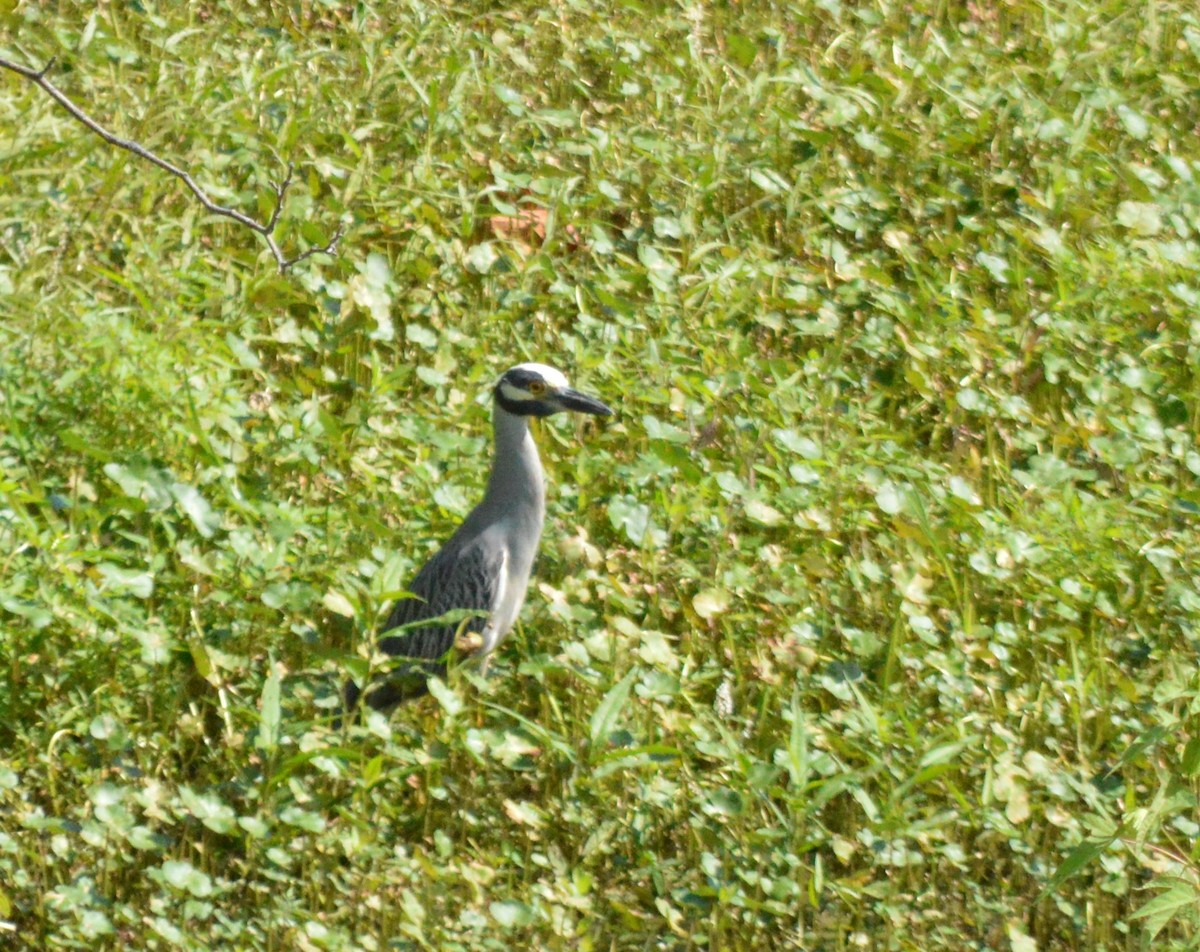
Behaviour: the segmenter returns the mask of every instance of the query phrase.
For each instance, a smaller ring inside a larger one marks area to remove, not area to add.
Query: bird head
[[[505,372],[495,386],[494,393],[497,404],[507,412],[514,415],[543,417],[566,411],[580,412],[598,415],[609,415],[613,411],[601,401],[571,388],[565,376],[553,367],[538,363],[522,363]]]

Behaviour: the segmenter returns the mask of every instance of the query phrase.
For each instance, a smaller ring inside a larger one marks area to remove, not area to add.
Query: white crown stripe
[[[555,368],[545,364],[533,362],[528,362],[516,366],[511,370],[521,370],[535,373],[540,375],[550,390],[561,390],[568,386],[567,378],[563,373]]]

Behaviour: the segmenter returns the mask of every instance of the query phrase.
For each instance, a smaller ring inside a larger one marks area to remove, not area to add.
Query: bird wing
[[[446,657],[460,631],[478,633],[486,628],[490,615],[500,603],[505,575],[506,549],[502,546],[488,546],[477,538],[464,544],[453,539],[423,567],[409,588],[415,597],[397,601],[388,618],[385,630],[439,618],[454,610],[474,610],[480,614],[463,620],[416,625],[380,641],[381,651],[403,659],[393,669],[373,680],[362,693],[365,703],[384,712],[399,703],[426,694],[428,677],[444,675],[446,668]],[[347,708],[352,710],[361,694],[351,680],[344,689]]]
[[[440,617],[455,610],[477,611],[480,615],[466,619],[409,628],[403,632],[381,640],[380,647],[387,654],[417,659],[440,659],[449,651],[459,631],[474,633],[482,632],[488,621],[488,615],[498,606],[503,581],[506,552],[502,547],[488,547],[477,541],[471,544],[447,546],[424,566],[409,588],[415,597],[402,599],[396,603],[387,621],[386,630]]]

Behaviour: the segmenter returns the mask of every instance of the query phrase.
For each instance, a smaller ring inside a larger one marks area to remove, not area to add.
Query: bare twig
[[[344,232],[340,225],[329,242],[323,246],[311,248],[300,254],[290,258],[285,257],[274,237],[274,232],[279,220],[287,191],[292,182],[293,168],[289,163],[284,180],[274,185],[276,200],[270,216],[266,223],[261,223],[236,209],[220,205],[212,200],[187,170],[160,157],[135,141],[121,138],[110,132],[93,119],[45,77],[55,63],[53,58],[40,70],[27,67],[0,57],[0,67],[19,74],[39,87],[57,102],[79,122],[110,144],[127,151],[173,175],[184,183],[203,207],[212,214],[232,219],[262,236],[273,256],[281,273],[314,254],[333,254]]]

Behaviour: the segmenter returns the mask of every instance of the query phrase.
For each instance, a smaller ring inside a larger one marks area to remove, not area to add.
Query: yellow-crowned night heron
[[[442,549],[423,566],[409,587],[414,597],[398,600],[387,619],[385,631],[462,610],[479,612],[475,617],[406,628],[403,632],[380,640],[381,651],[404,660],[366,687],[363,701],[375,709],[386,710],[407,699],[425,694],[427,677],[445,673],[445,660],[459,634],[470,635],[471,646],[481,657],[495,648],[510,630],[523,603],[544,520],[544,473],[527,420],[569,410],[606,416],[612,412],[604,403],[570,388],[564,374],[542,363],[523,363],[504,373],[494,387],[494,457],[485,495]],[[347,709],[355,707],[361,692],[354,682],[346,683]]]

